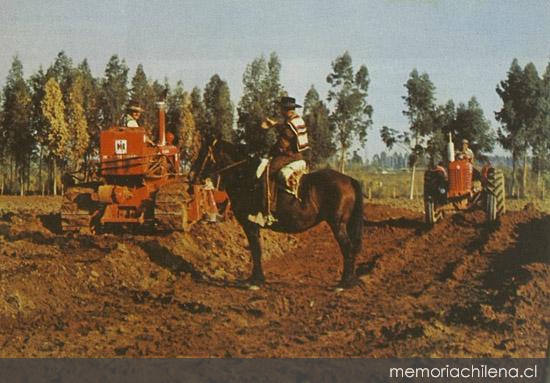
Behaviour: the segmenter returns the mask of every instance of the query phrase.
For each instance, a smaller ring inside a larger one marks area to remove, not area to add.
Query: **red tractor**
[[[441,164],[425,172],[424,179],[424,194],[425,220],[427,224],[434,225],[443,215],[445,211],[468,210],[478,208],[484,209],[488,222],[495,222],[505,211],[505,197],[504,176],[501,170],[496,169],[490,165],[485,165],[480,173],[475,170],[470,160],[460,155],[454,158],[454,148],[451,140],[449,140],[448,152],[449,162],[446,168]]]
[[[158,142],[154,143],[149,139],[143,127],[131,128],[115,126],[100,133],[100,154],[95,181],[70,186],[66,188],[61,213],[61,226],[63,231],[92,231],[109,225],[122,226],[144,226],[164,230],[187,230],[190,225],[202,217],[207,199],[203,198],[206,192],[201,185],[191,185],[181,171],[178,147],[173,144],[173,135],[165,132],[165,102],[158,102],[159,114]],[[229,203],[228,197],[225,192],[214,190],[208,191],[217,203],[224,204],[227,210]]]

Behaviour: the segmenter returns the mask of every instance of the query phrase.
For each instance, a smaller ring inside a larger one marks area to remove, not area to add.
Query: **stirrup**
[[[266,218],[266,224],[267,226],[271,226],[273,223],[277,222],[277,220],[272,214],[268,214]]]
[[[277,222],[277,220],[273,215],[269,214],[266,216],[261,212],[260,212],[255,215],[252,214],[248,215],[248,220],[259,225],[259,226],[264,227],[269,226],[276,222]]]

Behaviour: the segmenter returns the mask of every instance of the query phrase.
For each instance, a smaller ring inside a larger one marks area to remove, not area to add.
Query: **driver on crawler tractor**
[[[262,203],[263,207],[256,215],[249,215],[249,220],[262,226],[269,225],[275,221],[271,213],[270,200],[270,182],[283,167],[295,161],[304,160],[304,152],[310,148],[308,139],[307,128],[303,119],[295,110],[302,107],[296,103],[295,98],[283,96],[278,103],[280,115],[278,119],[274,119],[266,118],[261,125],[261,129],[268,129],[272,128],[276,129],[278,136],[277,140],[269,152],[270,160],[263,160],[258,171],[258,177],[262,176],[263,180],[262,184],[264,188],[262,195],[263,199]]]
[[[139,106],[136,102],[130,102],[127,108],[126,114],[123,116],[121,126],[131,128],[135,128],[139,127],[139,122],[141,115],[145,110]]]
[[[131,128],[136,128],[140,127],[139,121],[144,110],[138,103],[134,101],[130,101],[129,105],[128,103],[126,114],[122,117],[120,126],[124,127]],[[145,141],[148,145],[154,146],[155,144],[150,138],[146,136]]]

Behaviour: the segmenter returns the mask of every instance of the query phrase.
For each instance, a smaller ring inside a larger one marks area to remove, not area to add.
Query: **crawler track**
[[[92,224],[92,220],[97,211],[98,205],[92,201],[90,196],[94,192],[94,188],[80,187],[71,187],[65,194],[63,197],[63,202],[60,210],[61,228],[63,232],[89,232],[93,229]]]
[[[185,231],[189,230],[189,226],[187,212],[187,203],[192,201],[188,192],[189,184],[182,181],[177,182],[165,185],[157,192],[155,199],[154,214],[157,227],[161,230],[176,231]]]

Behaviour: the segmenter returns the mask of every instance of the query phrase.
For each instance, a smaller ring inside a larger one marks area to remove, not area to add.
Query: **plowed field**
[[[60,199],[36,197],[0,197],[0,357],[187,357],[191,356],[232,357],[544,357],[550,324],[550,217],[529,206],[520,211],[506,213],[497,227],[486,226],[483,212],[462,213],[447,217],[430,231],[423,225],[421,212],[380,205],[365,205],[364,247],[356,268],[363,285],[338,293],[331,288],[337,283],[342,264],[338,248],[326,224],[294,237],[264,232],[266,285],[256,292],[243,289],[235,282],[248,276],[250,265],[244,236],[235,222],[194,226],[190,234],[109,233],[95,236],[58,234],[54,230]]]

